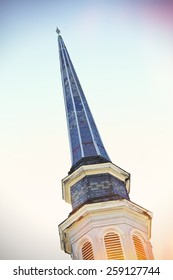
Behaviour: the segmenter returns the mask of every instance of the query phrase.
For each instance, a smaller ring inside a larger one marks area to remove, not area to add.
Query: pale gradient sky
[[[0,45],[0,107],[1,132],[0,145],[0,259],[65,259],[70,258],[61,251],[59,244],[58,224],[68,217],[71,207],[61,199],[61,179],[66,176],[71,166],[70,155],[60,74],[57,39],[55,28],[59,27],[75,67],[104,143],[112,162],[131,173],[131,200],[153,212],[152,239],[153,251],[156,259],[173,259],[173,218],[173,186],[172,182],[173,138],[173,114],[172,109],[173,97],[173,6],[170,1],[128,1],[118,0],[50,1],[5,0],[0,2],[0,30],[1,34]]]

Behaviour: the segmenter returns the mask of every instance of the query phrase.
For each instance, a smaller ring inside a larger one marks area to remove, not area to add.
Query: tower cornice
[[[117,226],[125,225],[128,226],[130,231],[133,231],[134,228],[146,234],[146,238],[150,239],[151,235],[151,228],[152,212],[130,201],[124,199],[124,200],[109,201],[109,203],[102,202],[93,204],[88,204],[81,207],[78,211],[71,215],[64,221],[59,225],[59,229],[62,249],[67,253],[71,254],[71,244],[77,240],[78,240],[79,236],[83,236],[93,228],[97,228],[99,229],[104,228],[105,222],[108,229],[113,227],[116,229]]]

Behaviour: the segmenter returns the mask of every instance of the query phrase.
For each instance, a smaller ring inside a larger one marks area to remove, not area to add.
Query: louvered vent
[[[147,259],[144,249],[142,242],[139,238],[138,236],[134,235],[133,234],[133,239],[134,243],[137,256],[137,259],[140,260],[145,260]]]
[[[82,249],[82,254],[83,260],[94,260],[94,256],[91,242],[88,241],[84,243]]]
[[[106,249],[107,257],[108,260],[124,260],[124,256],[123,253],[120,239],[118,234],[113,233],[115,232],[111,232],[107,234],[106,234],[104,238],[105,245]]]

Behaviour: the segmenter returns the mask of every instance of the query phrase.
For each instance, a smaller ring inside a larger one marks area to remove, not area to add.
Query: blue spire
[[[60,31],[58,29],[58,37],[59,51],[61,70],[62,83],[65,103],[68,127],[70,142],[72,163],[72,167],[70,172],[72,172],[80,166],[86,164],[93,164],[102,162],[106,162],[111,161],[105,149],[100,136],[92,115],[90,110],[86,99],[73,65],[61,35],[59,35]]]

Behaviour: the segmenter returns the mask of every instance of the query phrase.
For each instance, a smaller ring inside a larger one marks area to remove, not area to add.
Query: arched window
[[[82,254],[83,260],[94,260],[94,256],[91,242],[88,241],[84,243],[82,247]]]
[[[124,260],[124,256],[123,253],[120,239],[119,235],[113,232],[110,232],[105,235],[104,240],[106,249],[107,257],[108,260]]]
[[[137,235],[133,235],[133,240],[137,256],[137,259],[140,260],[147,260],[147,259],[144,248],[143,244],[141,240]]]

